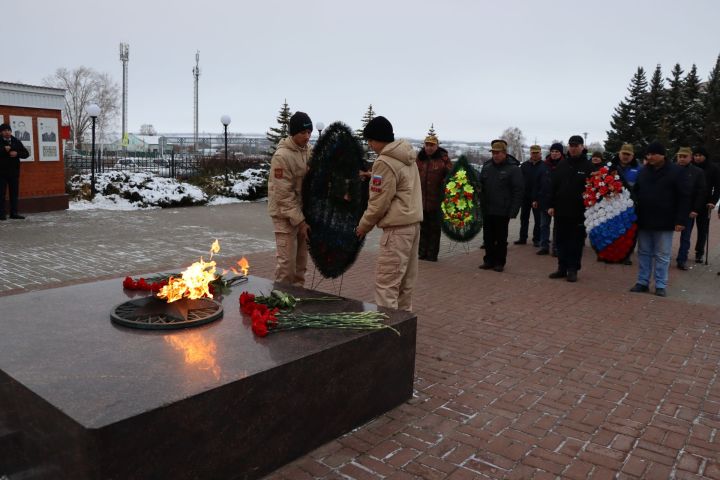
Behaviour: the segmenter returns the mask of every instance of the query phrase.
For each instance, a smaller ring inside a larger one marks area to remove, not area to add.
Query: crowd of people
[[[666,297],[673,233],[681,232],[680,246],[676,259],[678,269],[686,271],[692,228],[696,227],[695,263],[704,260],[711,213],[720,199],[720,168],[711,162],[704,147],[679,146],[674,161],[668,159],[665,147],[657,141],[648,144],[640,162],[632,144],[624,144],[608,163],[600,151],[589,155],[581,135],[569,137],[567,150],[561,143],[554,143],[543,160],[540,145],[530,146],[530,159],[521,163],[508,152],[508,143],[501,139],[491,141],[492,158],[484,163],[479,175],[480,204],[483,218],[484,257],[480,269],[503,272],[507,261],[509,221],[520,213],[520,230],[516,245],[525,245],[530,238],[539,255],[552,255],[557,258],[557,268],[548,277],[577,283],[586,239],[584,192],[588,178],[606,165],[618,176],[633,199],[637,216],[637,280],[630,292],[649,292],[652,283],[656,295]],[[395,139],[392,124],[381,115],[371,120],[364,129],[363,135],[370,149],[378,155],[370,174],[368,207],[356,227],[357,237],[363,237],[375,227],[383,229],[375,274],[375,300],[378,305],[407,310],[412,309],[412,292],[418,269],[418,260],[437,262],[442,224],[441,206],[444,182],[453,165],[435,134],[427,136],[419,153],[406,141]],[[306,239],[311,235],[302,215],[302,180],[308,169],[309,146],[312,124],[307,114],[297,111],[290,120],[290,136],[281,142],[272,159],[269,183],[269,211],[275,230],[277,249],[276,280],[303,286],[307,261]],[[632,249],[622,263],[631,266]],[[534,226],[530,232],[530,217]]]

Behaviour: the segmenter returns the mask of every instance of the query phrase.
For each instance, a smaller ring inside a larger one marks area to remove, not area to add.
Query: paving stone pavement
[[[598,263],[587,247],[578,284],[546,278],[556,265],[554,258],[536,256],[532,247],[509,245],[509,258],[505,273],[478,270],[483,255],[475,241],[468,250],[444,242],[439,263],[421,262],[414,300],[418,323],[415,387],[413,399],[269,475],[269,479],[466,479],[487,478],[530,479],[641,478],[720,479],[720,381],[720,323],[718,221],[712,220],[710,266],[696,265],[688,273],[672,269],[667,298],[629,293],[638,267]],[[274,266],[271,235],[262,203],[146,212],[67,212],[44,214],[20,227],[18,222],[0,225],[1,284],[5,295],[78,281],[74,274],[86,279],[174,268],[188,256],[204,254],[210,241],[218,235],[225,251],[248,255],[254,275],[271,277]],[[371,302],[376,233],[343,279],[341,294]],[[6,275],[33,280],[34,254],[57,276],[20,287],[7,281]],[[337,294],[340,282],[322,281],[316,288]],[[518,230],[515,220],[511,228],[511,241]],[[66,274],[59,264],[76,270]],[[152,232],[142,240],[141,231]]]

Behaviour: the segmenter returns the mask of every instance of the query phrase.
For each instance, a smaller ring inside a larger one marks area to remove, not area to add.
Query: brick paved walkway
[[[444,244],[440,263],[421,262],[414,307],[418,315],[418,340],[414,399],[268,476],[272,479],[421,479],[510,478],[526,479],[645,478],[720,478],[720,384],[717,373],[720,362],[720,277],[715,274],[720,267],[718,221],[712,220],[711,266],[696,266],[688,273],[672,269],[668,298],[626,292],[635,281],[636,267],[597,264],[588,248],[578,284],[547,279],[556,259],[536,256],[532,247],[511,245],[505,273],[478,271],[482,253],[475,243],[469,252]],[[203,234],[179,240],[175,234],[210,230],[238,238],[223,238],[237,251],[257,250],[249,255],[254,275],[272,277],[273,253],[261,247],[269,242],[259,206],[227,206],[220,208],[149,212],[159,229],[175,233],[167,237],[167,250],[150,247],[139,266],[132,257],[140,246],[126,243],[122,250],[127,259],[104,257],[108,264],[101,274],[111,276],[161,269],[195,249],[202,255],[205,249]],[[372,302],[372,276],[377,238],[373,237],[353,268],[344,276],[342,294]],[[95,257],[90,244],[110,245],[120,232],[99,229],[71,257]],[[19,254],[21,242],[5,227],[0,254]],[[53,254],[71,248],[64,241],[43,247],[52,265]],[[14,264],[4,259],[2,277],[16,272]],[[325,280],[318,289],[335,292],[339,285]],[[135,211],[119,215],[144,225]],[[168,226],[171,215],[187,217],[176,226]],[[233,232],[256,230],[246,241]],[[141,268],[156,258],[155,268]],[[42,288],[56,283],[49,282],[28,288]],[[252,218],[239,226],[249,210]]]

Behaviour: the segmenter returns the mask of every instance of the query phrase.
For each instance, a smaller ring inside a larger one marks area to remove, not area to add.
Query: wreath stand
[[[344,273],[340,276],[339,285],[340,286],[336,286],[336,279],[333,278],[329,279],[332,284],[332,293],[337,296],[341,296],[342,289],[344,277]],[[310,290],[316,290],[327,278],[321,276],[316,284],[315,281],[317,268],[314,265],[313,269],[313,273]]]

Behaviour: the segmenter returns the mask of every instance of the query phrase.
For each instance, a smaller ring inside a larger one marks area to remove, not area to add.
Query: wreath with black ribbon
[[[364,243],[364,239],[358,239],[355,230],[367,206],[369,193],[368,182],[361,180],[359,172],[368,168],[363,158],[364,152],[362,145],[348,125],[338,121],[324,129],[312,152],[309,170],[303,181],[303,212],[310,231],[308,246],[310,255],[320,273],[327,278],[336,278],[343,274],[355,261]]]

